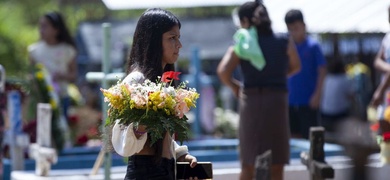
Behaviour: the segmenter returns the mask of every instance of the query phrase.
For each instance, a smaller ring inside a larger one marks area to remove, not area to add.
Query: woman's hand
[[[177,159],[177,161],[182,162],[188,162],[190,163],[190,167],[193,168],[197,165],[197,161],[196,157],[193,156],[189,154],[186,154],[182,156]]]
[[[182,162],[188,162],[190,163],[190,167],[193,168],[197,165],[197,161],[196,157],[193,156],[189,154],[186,154],[182,156],[177,159],[177,161]],[[198,178],[196,177],[190,177],[189,180],[198,180]]]

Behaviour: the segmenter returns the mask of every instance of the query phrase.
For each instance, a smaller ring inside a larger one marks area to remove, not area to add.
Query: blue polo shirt
[[[308,36],[307,36],[306,40],[296,45],[297,50],[300,58],[301,64],[301,71],[288,79],[289,101],[289,105],[308,105],[311,97],[315,90],[317,84],[318,74],[318,68],[322,66],[326,65],[326,61],[324,57],[318,42]]]

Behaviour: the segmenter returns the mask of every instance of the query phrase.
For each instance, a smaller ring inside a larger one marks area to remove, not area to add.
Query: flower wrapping
[[[119,124],[130,125],[132,122],[135,129],[140,125],[144,125],[151,139],[151,145],[155,143],[158,139],[162,139],[165,132],[169,132],[172,136],[176,132],[177,138],[182,144],[183,141],[188,139],[189,129],[186,114],[192,108],[196,108],[196,101],[199,97],[199,95],[194,88],[188,88],[187,86],[188,82],[181,82],[178,87],[175,88],[171,86],[173,80],[179,80],[178,75],[181,73],[172,71],[168,71],[163,74],[163,78],[158,78],[156,83],[146,79],[143,83],[129,83],[120,81],[108,89],[101,89],[104,96],[104,101],[109,103],[108,116],[106,121],[106,125],[115,125],[115,120],[119,120]]]

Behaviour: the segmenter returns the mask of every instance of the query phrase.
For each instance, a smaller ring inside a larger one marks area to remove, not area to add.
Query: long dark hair
[[[181,24],[177,17],[170,12],[159,8],[152,8],[145,11],[140,18],[137,24],[134,35],[133,39],[133,43],[130,54],[128,58],[127,73],[129,73],[135,70],[139,71],[144,74],[145,78],[153,81],[157,79],[157,76],[161,76],[164,71],[174,70],[174,64],[167,64],[163,70],[162,67],[162,56],[163,52],[162,43],[162,37],[164,33],[170,30],[175,26],[181,27]]]
[[[241,5],[238,9],[238,16],[240,20],[244,20],[242,19],[247,18],[251,25],[253,24],[252,19],[253,18],[255,9],[259,6],[259,3],[256,1],[250,1]]]
[[[260,22],[254,22],[254,23],[256,26],[258,33],[258,34],[265,35],[272,35],[273,33],[272,27],[271,26],[271,22],[267,9],[263,3],[259,3],[259,7],[263,8],[264,12],[262,13],[254,14],[255,17],[256,15],[260,18],[261,18]]]
[[[59,42],[63,42],[68,44],[76,48],[76,46],[71,36],[65,23],[61,14],[57,12],[53,11],[54,12],[51,12],[44,14],[44,16],[50,23],[54,28],[58,30],[58,35],[57,33],[56,40]]]
[[[127,62],[127,73],[130,73],[134,71],[138,71],[144,74],[145,78],[154,81],[157,79],[157,76],[161,76],[163,72],[168,71],[174,70],[174,64],[167,64],[163,70],[162,67],[162,58],[163,54],[162,39],[164,33],[169,31],[175,26],[181,27],[181,24],[177,17],[170,12],[162,9],[156,8],[152,8],[145,11],[142,15],[138,21],[134,34],[133,40],[133,44]],[[163,141],[164,140],[160,139],[152,146],[155,150],[155,155],[157,163],[161,159],[162,155]],[[144,145],[149,147],[149,142]],[[163,138],[166,134],[161,134]]]

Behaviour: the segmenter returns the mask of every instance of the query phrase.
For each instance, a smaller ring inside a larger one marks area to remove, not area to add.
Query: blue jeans
[[[125,180],[175,180],[174,165],[175,164],[174,159],[172,159],[162,158],[161,161],[157,162],[155,161],[154,156],[144,155],[134,155],[129,157],[128,162],[127,170],[125,178]]]

